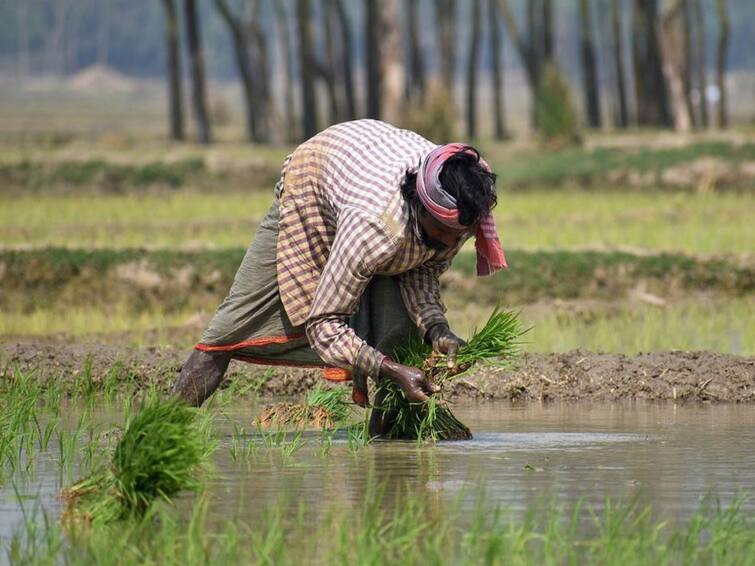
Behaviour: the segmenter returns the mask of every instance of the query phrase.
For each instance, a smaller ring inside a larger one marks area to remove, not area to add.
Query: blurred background
[[[0,341],[63,344],[86,342],[190,348],[227,290],[245,249],[269,205],[282,160],[297,143],[335,122],[371,116],[417,131],[438,143],[462,139],[478,146],[499,175],[497,223],[512,269],[489,279],[474,279],[474,254],[463,251],[442,281],[450,320],[462,335],[484,320],[495,304],[521,309],[531,351],[557,352],[577,348],[631,353],[668,349],[704,349],[751,355],[755,352],[755,259],[755,3],[744,0],[2,0],[0,10]]]

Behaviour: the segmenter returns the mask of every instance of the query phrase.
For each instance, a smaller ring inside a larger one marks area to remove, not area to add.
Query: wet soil
[[[745,357],[705,351],[692,352],[678,351],[657,352],[637,355],[605,354],[577,350],[561,354],[525,354],[512,369],[479,366],[444,385],[445,396],[452,400],[476,399],[526,401],[585,401],[664,400],[718,402],[755,402],[755,357]],[[189,350],[168,347],[130,348],[97,344],[65,344],[25,342],[13,342],[0,346],[0,376],[7,379],[16,367],[24,371],[34,370],[38,380],[60,380],[70,388],[88,371],[96,385],[115,373],[118,382],[144,387],[152,385],[168,392]],[[266,397],[283,397],[303,394],[322,382],[321,371],[290,368],[268,368],[235,362],[230,366],[224,386],[235,385],[242,390],[253,390]]]

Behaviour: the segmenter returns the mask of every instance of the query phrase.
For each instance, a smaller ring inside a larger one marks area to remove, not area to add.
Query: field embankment
[[[445,392],[451,400],[566,401],[625,401],[630,400],[736,402],[755,402],[755,358],[708,352],[659,352],[630,356],[622,354],[598,354],[581,350],[560,354],[527,354],[517,361],[514,368],[503,369],[483,365],[448,383]],[[7,378],[15,371],[32,372],[37,379],[72,395],[81,390],[154,388],[168,393],[188,351],[169,347],[125,348],[117,346],[74,344],[40,344],[17,341],[0,348],[0,377]],[[304,394],[322,383],[322,374],[318,369],[267,368],[234,362],[229,370],[225,385],[241,392],[254,392],[265,397],[295,396]]]

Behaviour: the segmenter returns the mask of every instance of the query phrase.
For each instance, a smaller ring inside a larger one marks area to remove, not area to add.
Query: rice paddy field
[[[494,214],[511,269],[490,279],[475,279],[473,249],[464,249],[440,282],[452,328],[469,338],[498,306],[516,313],[523,328],[520,356],[505,368],[482,364],[451,382],[443,400],[473,436],[462,441],[369,441],[364,410],[348,403],[343,419],[320,426],[261,426],[259,417],[275,402],[300,403],[323,385],[319,372],[232,364],[226,386],[203,409],[177,416],[175,427],[153,425],[174,418],[173,409],[160,409],[181,364],[227,291],[240,261],[270,203],[281,161],[292,147],[257,147],[239,143],[237,130],[219,131],[220,142],[207,148],[163,142],[159,108],[116,98],[86,113],[79,98],[61,100],[68,113],[36,112],[29,100],[2,95],[0,151],[0,557],[13,564],[302,563],[562,564],[566,563],[755,564],[753,405],[755,398],[755,136],[751,129],[676,137],[650,131],[589,135],[585,147],[548,153],[528,141],[478,143],[499,175],[499,204]],[[113,108],[139,117],[128,121],[107,111]]]

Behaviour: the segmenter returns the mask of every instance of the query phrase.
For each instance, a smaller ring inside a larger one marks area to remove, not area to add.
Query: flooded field
[[[499,403],[457,405],[456,414],[475,431],[471,441],[418,445],[412,442],[375,442],[357,447],[346,432],[328,433],[311,431],[272,438],[256,432],[253,421],[260,407],[237,403],[213,410],[219,448],[214,455],[215,473],[208,485],[210,514],[214,520],[239,519],[254,525],[264,511],[274,507],[293,518],[304,509],[311,514],[359,506],[376,491],[383,493],[382,510],[390,514],[402,497],[435,502],[430,512],[441,513],[445,506],[458,505],[471,512],[483,496],[487,505],[499,506],[518,514],[548,500],[571,512],[578,504],[584,518],[602,509],[606,501],[626,501],[651,506],[656,519],[690,519],[708,497],[727,506],[755,486],[755,411],[748,405],[719,406],[658,404],[533,404],[521,406]],[[92,413],[91,429],[78,431],[75,450],[65,440],[53,441],[35,455],[33,467],[3,485],[0,492],[0,538],[7,540],[32,511],[46,510],[52,518],[60,513],[59,490],[76,478],[85,465],[88,442],[120,419],[121,410],[113,408]],[[58,429],[73,431],[87,418],[68,407],[63,413]],[[749,513],[755,510],[755,500],[746,499],[742,509]],[[191,505],[192,495],[178,501],[179,509]]]
[[[568,404],[516,406],[500,403],[459,405],[456,415],[473,429],[474,440],[418,446],[410,442],[376,442],[352,455],[345,436],[336,436],[328,456],[323,456],[319,446],[319,435],[313,435],[288,461],[260,458],[239,466],[221,449],[218,460],[222,478],[213,483],[212,490],[226,505],[243,507],[253,515],[256,506],[280,501],[280,494],[289,494],[294,509],[301,503],[319,504],[324,496],[350,506],[364,500],[366,492],[382,482],[389,494],[393,489],[406,493],[428,493],[450,501],[466,493],[471,504],[482,488],[488,501],[519,510],[530,508],[539,498],[550,497],[570,507],[579,501],[594,509],[600,509],[605,498],[637,499],[667,518],[687,518],[697,510],[703,498],[712,494],[725,503],[755,486],[755,437],[750,433],[755,422],[755,412],[750,406],[678,406],[667,404],[591,405]],[[234,417],[244,417],[244,411],[236,410]],[[241,503],[255,501],[251,508]],[[755,502],[749,501],[749,508],[755,510]]]

